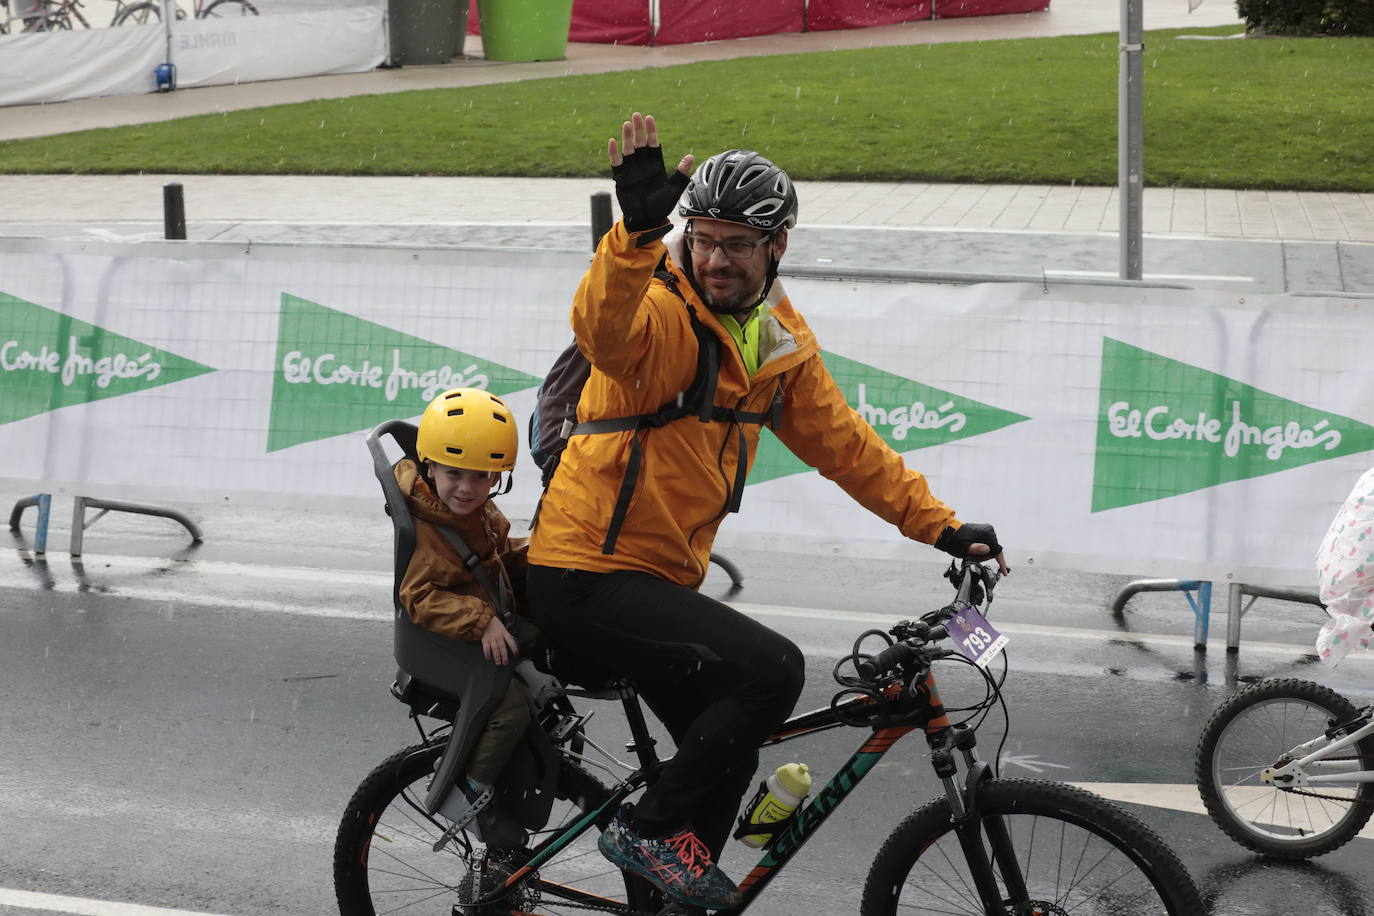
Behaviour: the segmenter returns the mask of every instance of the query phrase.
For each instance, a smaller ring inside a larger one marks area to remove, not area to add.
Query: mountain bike
[[[1266,680],[1233,694],[1215,710],[1202,731],[1195,759],[1197,784],[1210,817],[1232,839],[1251,850],[1276,858],[1303,859],[1333,851],[1348,842],[1362,829],[1374,811],[1374,706],[1359,708],[1337,692],[1312,682],[1292,678]]]
[[[196,0],[191,14],[197,19],[213,19],[243,17],[251,15],[256,16],[260,13],[249,0],[212,0],[208,3],[203,0]],[[159,22],[161,18],[161,3],[149,0],[125,6],[116,12],[112,26],[138,25],[150,22]],[[182,20],[187,18],[187,11],[176,3],[175,8],[175,19]]]
[[[828,706],[792,717],[763,744],[764,748],[847,726],[867,733],[851,757],[767,845],[757,866],[739,883],[743,900],[727,914],[746,912],[785,865],[905,734],[922,731],[944,794],[927,802],[903,821],[882,845],[868,873],[859,910],[863,916],[894,916],[897,912],[1018,916],[1109,914],[1199,916],[1206,912],[1193,880],[1171,849],[1145,824],[1118,806],[1083,790],[1044,780],[1002,778],[976,753],[976,730],[1001,702],[1006,667],[996,677],[986,666],[1002,645],[979,611],[991,597],[999,573],[970,560],[946,572],[958,591],[954,602],[928,615],[862,634],[833,671],[840,688]],[[412,913],[512,916],[595,912],[634,916],[697,912],[665,900],[638,878],[624,876],[599,855],[595,842],[624,800],[654,780],[661,767],[633,683],[615,679],[592,690],[563,686],[536,719],[557,752],[556,802],[544,828],[533,833],[528,847],[515,853],[489,850],[425,801],[451,731],[452,704],[416,715],[421,741],[392,755],[367,776],[348,802],[336,840],[334,867],[336,897],[343,916]],[[618,700],[627,718],[635,764],[620,761],[598,744],[571,698]],[[959,709],[943,706],[932,671],[937,663],[963,664],[979,673],[983,697]],[[442,719],[432,731],[419,722],[424,716]],[[411,704],[421,710],[431,697]]]

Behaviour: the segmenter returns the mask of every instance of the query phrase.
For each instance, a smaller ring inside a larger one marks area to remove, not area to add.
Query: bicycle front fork
[[[990,768],[976,753],[976,733],[962,725],[955,725],[944,735],[938,746],[932,741],[932,765],[943,784],[958,838],[976,888],[983,903],[985,916],[1008,916],[1009,912],[1020,916],[1022,909],[1008,910],[1008,903],[1028,900],[1029,894],[1015,856],[1010,834],[1000,815],[983,816],[979,814],[978,790],[981,783],[992,776]],[[966,778],[960,783],[954,754],[956,750],[962,755],[967,771]],[[998,882],[999,869],[1005,889],[1005,898]]]

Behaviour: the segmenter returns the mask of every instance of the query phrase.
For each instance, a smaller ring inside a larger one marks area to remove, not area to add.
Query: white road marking
[[[147,584],[102,583],[110,596],[167,604],[293,614],[299,616],[378,621],[391,620],[390,597],[393,577],[388,573],[313,567],[297,567],[196,560],[174,560],[114,555],[87,555],[81,559],[86,566],[117,569],[120,574],[159,571],[233,579],[238,584],[252,579],[290,583],[359,586],[357,607],[315,606],[296,598],[277,600],[248,597],[232,593],[177,590],[175,578],[162,578]],[[1192,636],[1139,633],[1114,630],[1005,622],[998,622],[999,630],[1005,634],[1100,642],[1109,641],[1191,649]],[[885,627],[911,614],[890,614],[726,601],[731,606],[750,616],[845,621]],[[45,591],[74,595],[85,590],[80,580],[66,578],[65,566],[52,564],[52,558],[69,556],[61,551],[49,551],[47,571],[54,581]],[[1245,641],[1245,652],[1293,657],[1294,653],[1311,653],[1310,646]],[[32,587],[34,570],[0,570],[0,587]],[[1373,652],[1348,655],[1343,663],[1374,663]]]
[[[1073,782],[1069,784],[1079,787],[1116,802],[1144,805],[1187,813],[1208,814],[1195,784],[1149,784]],[[1357,836],[1361,838],[1374,839],[1374,821],[1364,827]],[[1257,792],[1267,794],[1272,790],[1257,788]]]
[[[204,912],[154,907],[142,905],[0,888],[0,906],[8,906],[80,916],[215,916]]]

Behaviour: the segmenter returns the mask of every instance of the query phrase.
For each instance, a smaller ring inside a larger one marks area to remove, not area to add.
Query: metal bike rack
[[[742,575],[739,569],[732,561],[721,555],[714,552],[710,554],[710,562],[720,566],[728,575],[731,581],[731,593],[739,591],[742,587],[743,580]]]
[[[1212,582],[1208,580],[1143,579],[1130,582],[1118,593],[1111,606],[1113,614],[1119,617],[1123,614],[1127,603],[1132,596],[1144,592],[1182,591],[1195,615],[1194,648],[1205,651],[1209,628]],[[1197,591],[1197,600],[1193,599],[1192,591]]]
[[[24,510],[32,505],[38,508],[35,536],[35,544],[34,553],[39,554],[45,554],[48,528],[51,505],[51,494],[41,493],[17,501],[12,509],[9,525],[11,532],[20,533],[20,523]]]
[[[1325,610],[1325,606],[1320,600],[1315,590],[1260,586],[1241,583],[1230,583],[1228,591],[1227,639],[1227,653],[1238,653],[1242,618],[1258,597],[1263,597],[1297,602],[1315,605]],[[1251,600],[1241,607],[1242,595],[1251,595]]]
[[[197,544],[203,541],[202,533],[194,521],[182,513],[175,510],[132,503],[81,496],[76,496],[74,502],[74,510],[70,554],[74,557],[80,556],[83,548],[84,530],[92,525],[110,511],[115,511],[169,518],[178,522],[191,534],[193,543]],[[88,522],[84,519],[88,508],[101,509],[100,513]]]

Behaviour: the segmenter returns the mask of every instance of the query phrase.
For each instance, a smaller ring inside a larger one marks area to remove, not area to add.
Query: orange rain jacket
[[[652,430],[571,436],[540,507],[529,550],[530,564],[598,572],[640,570],[695,588],[704,579],[716,530],[726,514],[736,474],[738,425],[687,417]],[[700,299],[670,254],[667,267],[677,276],[679,289],[721,341],[721,365],[715,404],[750,412],[767,412],[780,382],[785,400],[777,436],[799,458],[841,486],[855,500],[914,539],[931,544],[946,526],[960,527],[952,510],[933,496],[923,475],[905,467],[903,459],[850,407],[822,361],[815,336],[775,281],[768,298],[770,313],[760,331],[759,369],[751,379],[734,341]],[[684,302],[653,274],[668,248],[661,239],[637,248],[638,237],[618,222],[604,237],[574,299],[571,322],[577,342],[593,368],[578,405],[577,421],[651,413],[689,387],[696,373],[698,347]],[[643,463],[613,555],[600,552],[624,477],[631,436],[642,436]],[[747,461],[752,464],[761,428],[746,423]],[[680,239],[670,239],[680,255]]]

